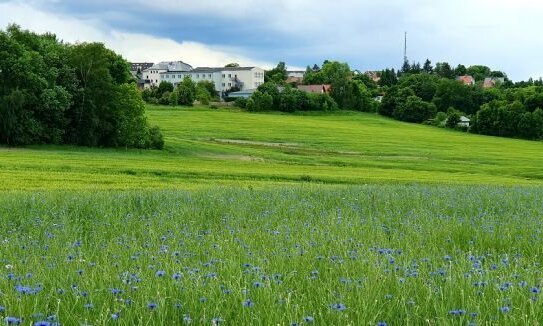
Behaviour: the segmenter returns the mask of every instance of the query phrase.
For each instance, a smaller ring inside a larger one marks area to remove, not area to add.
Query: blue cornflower
[[[8,316],[4,319],[7,325],[20,325],[22,322],[23,321],[19,318],[11,316]]]
[[[330,305],[330,308],[337,311],[343,311],[347,309],[347,307],[342,303],[337,303]]]
[[[166,272],[162,270],[160,270],[156,272],[156,275],[157,277],[161,277],[165,276]]]
[[[263,283],[256,281],[257,282],[253,282],[253,287],[258,288],[263,287],[264,285]]]
[[[243,307],[249,307],[249,308],[254,306],[254,304],[251,299],[248,299],[242,302]]]
[[[220,317],[216,317],[211,320],[212,324],[213,325],[217,325],[223,322],[223,319],[219,318]]]
[[[113,288],[111,288],[110,291],[113,295],[118,295],[124,292],[122,291],[124,290]]]
[[[38,321],[34,323],[34,326],[49,326],[56,325],[56,323],[52,323],[48,321]]]
[[[383,321],[379,321],[377,324],[377,326],[387,326],[387,323]]]
[[[305,318],[304,316],[304,322],[309,323],[313,322],[314,321],[314,317],[310,316],[306,316]]]
[[[15,290],[19,293],[24,294],[35,294],[37,291],[34,289],[30,287],[18,284],[15,286]]]
[[[184,315],[183,318],[184,323],[191,323],[192,320],[190,316],[188,315]]]
[[[450,309],[449,314],[456,316],[461,316],[465,314],[466,313],[465,310],[459,309],[457,310],[451,310]]]
[[[532,293],[538,294],[540,293],[540,289],[537,287],[532,287],[531,290]]]
[[[94,308],[94,305],[92,303],[88,303],[84,305],[84,308],[90,310]]]
[[[156,303],[152,302],[151,302],[147,304],[147,307],[151,310],[155,310],[153,309],[157,308],[158,305]]]
[[[182,278],[182,274],[180,273],[174,273],[172,276],[173,279],[176,280],[180,280]]]
[[[0,306],[0,313],[6,312],[5,311],[5,307],[4,306]]]
[[[198,300],[202,303],[203,303],[207,301],[207,298],[203,297],[202,297]]]
[[[209,273],[205,275],[207,279],[208,278],[216,278],[217,276],[217,274],[215,273]]]
[[[510,307],[508,306],[504,306],[500,308],[500,310],[502,313],[506,313],[510,312]]]
[[[111,319],[114,320],[115,320],[119,319],[120,315],[119,313],[112,313],[111,315]]]

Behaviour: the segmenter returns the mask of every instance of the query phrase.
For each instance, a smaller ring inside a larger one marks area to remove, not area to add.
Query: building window
[[[228,86],[231,87],[233,85],[230,83],[228,83]]]
[[[225,83],[222,83],[222,86],[225,87]]]
[[[225,78],[225,74],[222,74],[222,78]],[[223,86],[224,86],[224,85],[223,84]]]
[[[197,74],[196,76],[197,80],[199,78],[199,74]]]
[[[182,75],[178,75],[178,77],[176,78],[181,79],[182,77]]]
[[[228,74],[228,78],[231,78],[231,74]]]
[[[208,76],[210,80],[212,78],[212,74],[210,74]]]

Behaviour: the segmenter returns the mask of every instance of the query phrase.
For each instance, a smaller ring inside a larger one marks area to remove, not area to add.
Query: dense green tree
[[[272,107],[277,108],[279,107],[280,103],[280,91],[279,93],[278,85],[274,82],[265,82],[265,83],[261,85],[256,89],[263,93],[266,93],[272,96]]]
[[[432,65],[430,60],[428,59],[427,58],[423,66],[422,70],[425,72],[430,74],[433,73],[434,69]]]
[[[211,81],[206,80],[202,80],[197,83],[197,87],[200,88],[205,88],[209,94],[212,100],[213,99],[218,97],[218,94],[216,90],[215,89],[215,84]]]
[[[428,74],[410,74],[412,75],[403,76],[400,80],[399,85],[403,88],[408,87],[412,89],[415,95],[428,102],[433,99],[437,89],[437,86],[439,82],[439,78],[434,75]]]
[[[300,91],[296,90],[295,90],[290,87],[286,87],[283,91],[280,96],[279,107],[277,108],[281,111],[286,112],[293,112],[297,110],[300,106],[300,104],[298,100],[299,98],[297,94]]]
[[[415,95],[412,89],[408,87],[403,88],[396,86],[392,86],[387,92],[383,98],[379,106],[378,110],[379,114],[391,117],[395,116],[394,115],[394,111],[396,111],[398,107],[404,103],[408,97]]]
[[[147,122],[145,116],[145,104],[140,95],[135,84],[128,84],[126,83],[119,86],[117,90],[116,99],[113,110],[119,113],[118,114],[119,118],[117,132],[118,132],[117,143],[113,145],[118,146],[145,148],[149,137],[149,130],[147,126]]]
[[[376,91],[378,88],[378,84],[368,76],[365,74],[358,74],[352,78],[353,80],[361,82],[369,91]]]
[[[434,117],[437,111],[435,105],[424,101],[420,98],[414,95],[407,97],[405,101],[401,103],[393,112],[393,117],[396,119],[408,122],[414,122],[419,123],[425,121]]]
[[[468,74],[467,69],[464,65],[460,64],[454,69],[455,76],[463,76]]]
[[[485,79],[486,77],[490,77],[491,73],[491,69],[489,67],[482,65],[474,65],[469,67],[468,66],[466,73],[468,75],[470,75],[475,78],[476,81],[481,81]]]
[[[478,105],[473,100],[472,92],[474,88],[469,86],[467,86],[460,82],[455,80],[442,79],[438,83],[435,95],[432,101],[436,106],[439,111],[445,111],[451,107],[462,111],[468,114],[474,114],[478,109]]]
[[[54,35],[50,34],[39,35],[28,31],[22,30],[16,25],[10,25],[5,32],[0,30],[0,123],[2,127],[0,131],[0,143],[14,145],[36,143],[62,143],[68,121],[66,117],[66,111],[71,104],[77,81],[72,70],[67,63],[69,50],[68,46],[59,42]]]
[[[253,111],[269,111],[273,109],[274,108],[273,103],[273,99],[272,95],[269,94],[261,91],[260,90],[256,90],[251,96],[247,103],[247,106],[248,110]]]
[[[461,121],[461,117],[459,113],[455,110],[451,110],[447,116],[446,122],[445,124],[447,128],[451,128],[452,129],[456,128]]]
[[[438,76],[442,78],[452,79],[456,76],[454,76],[454,72],[449,63],[445,62],[437,62],[434,71]]]
[[[178,94],[179,105],[192,106],[196,98],[196,85],[190,77],[186,76],[181,83],[178,84],[176,90]]]
[[[144,113],[144,107],[140,92],[136,89],[127,61],[100,43],[84,43],[73,45],[62,43],[52,34],[38,34],[23,30],[12,24],[4,31],[0,31],[0,118],[0,142],[11,145],[45,143],[59,144],[64,143],[91,146],[110,146],[145,147],[149,142],[149,130]]]
[[[225,65],[226,68],[233,67],[240,67],[239,63],[230,63]]]
[[[543,138],[543,110],[538,108],[532,112],[524,112],[522,115],[518,125],[519,132],[519,136],[526,139],[530,139],[535,140]]]
[[[284,83],[288,77],[287,68],[285,63],[283,62],[279,62],[277,66],[271,70],[265,71],[265,82],[272,81],[270,82],[274,82],[277,84],[284,84]]]
[[[381,86],[387,86],[389,87],[397,84],[398,80],[397,75],[394,69],[388,69],[388,68],[382,71],[381,70],[379,84]]]
[[[171,83],[167,81],[161,81],[156,90],[156,97],[161,98],[164,93],[169,92],[169,93],[173,92],[174,88],[174,85]]]

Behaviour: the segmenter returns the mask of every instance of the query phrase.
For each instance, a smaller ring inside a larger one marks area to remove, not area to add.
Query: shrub
[[[234,104],[235,106],[243,109],[246,108],[247,100],[248,99],[241,97],[239,97],[235,99]]]
[[[154,126],[149,129],[149,137],[147,147],[150,148],[159,149],[163,149],[164,145],[164,141],[163,136],[158,126]]]

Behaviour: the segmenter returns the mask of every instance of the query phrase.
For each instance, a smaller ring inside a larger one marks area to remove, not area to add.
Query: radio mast
[[[404,32],[404,64],[408,62],[407,55],[407,32]]]

